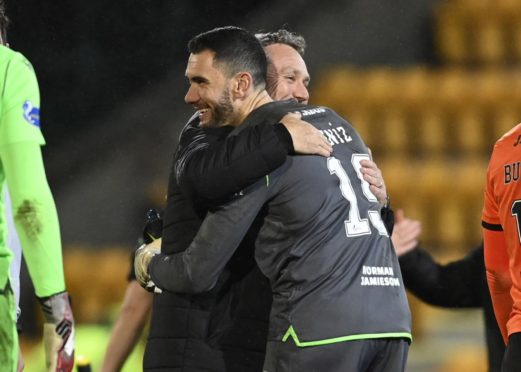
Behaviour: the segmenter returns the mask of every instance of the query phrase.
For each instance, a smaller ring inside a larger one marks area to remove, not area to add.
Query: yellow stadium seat
[[[338,110],[337,113],[347,120],[356,130],[360,135],[367,146],[373,147],[372,138],[373,132],[371,126],[371,114],[369,110],[362,106],[351,109]]]
[[[416,135],[410,140],[414,143],[418,153],[423,156],[427,156],[440,157],[447,150],[447,139],[449,138],[446,131],[446,125],[445,114],[437,107],[433,106],[431,107],[426,107],[420,114],[420,121],[415,129]]]
[[[507,55],[506,41],[502,26],[500,21],[493,12],[487,11],[487,17],[479,18],[472,26],[473,44],[472,48],[473,52],[473,59],[479,63],[482,63],[488,65],[497,65],[505,62]]]
[[[373,120],[372,127],[374,134],[371,138],[375,150],[385,154],[400,157],[404,157],[408,152],[409,136],[407,126],[406,118],[402,110],[398,106],[389,107],[389,108],[381,113],[381,115]]]
[[[130,250],[122,248],[92,249],[75,247],[64,250],[64,267],[67,286],[73,300],[75,318],[77,322],[98,322],[103,320],[109,307],[122,299],[127,284],[126,277],[130,267]]]
[[[436,14],[435,43],[441,59],[450,63],[459,65],[469,61],[469,47],[467,31],[463,20],[459,13],[457,8],[451,7],[444,3],[438,9]]]
[[[487,155],[490,156],[492,149],[493,144],[502,136],[511,129],[515,126],[521,122],[520,109],[513,106],[503,106],[497,108],[494,118],[494,122],[492,136],[488,144]]]
[[[458,67],[456,68],[448,68],[438,71],[435,75],[431,90],[435,88],[436,97],[444,111],[452,111],[456,108],[466,105],[472,100],[475,93],[475,88],[473,85],[473,81],[469,75],[469,72],[462,68]]]
[[[473,155],[479,156],[485,152],[487,143],[486,138],[486,123],[484,123],[485,118],[477,106],[469,106],[458,112],[458,114],[450,124],[450,132],[456,137],[456,147],[460,153],[466,156]]]
[[[323,74],[319,75],[318,83],[314,88],[312,96],[311,94],[313,104],[328,106],[337,111],[341,111],[356,107],[361,104],[363,98],[359,90],[363,89],[362,80],[364,74],[361,70],[347,67],[339,68],[330,70]]]
[[[397,81],[396,76],[397,75],[395,71],[388,68],[375,68],[368,71],[365,77],[364,92],[363,94],[365,99],[366,105],[371,106],[375,110],[381,110],[388,106],[392,102],[394,101],[396,94]]]
[[[413,111],[420,110],[427,105],[432,103],[435,96],[432,86],[432,72],[424,66],[418,66],[416,67],[412,67],[399,73],[400,85],[400,89],[396,92],[401,101],[401,105],[408,111]]]

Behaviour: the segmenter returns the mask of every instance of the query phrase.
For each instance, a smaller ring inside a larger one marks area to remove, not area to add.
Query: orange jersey
[[[521,159],[521,125],[520,123],[496,142],[487,171],[487,180],[482,217],[482,221],[485,249],[485,263],[487,271],[487,277],[494,307],[494,312],[506,343],[509,335],[521,331],[521,177],[520,173]]]

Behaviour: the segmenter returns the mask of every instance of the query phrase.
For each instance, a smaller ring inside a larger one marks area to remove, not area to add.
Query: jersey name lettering
[[[361,285],[364,286],[388,286],[399,287],[400,283],[398,279],[397,278],[383,277],[370,277],[362,276],[361,279]]]
[[[394,276],[394,272],[392,267],[369,266],[364,265],[362,268],[362,271],[364,275],[374,275],[385,276],[383,275],[390,276]]]
[[[324,134],[326,137],[329,143],[333,146],[338,144],[342,144],[347,143],[352,141],[352,137],[347,134],[347,132],[344,127],[340,126],[337,126],[339,127],[328,129],[320,130],[320,132]]]
[[[519,161],[511,164],[505,164],[504,167],[504,182],[505,184],[509,184],[510,182],[515,181],[517,182],[519,180],[520,170],[520,162]]]
[[[302,110],[300,112],[303,117],[313,115],[324,113],[327,111],[323,108],[316,108],[312,109]]]
[[[400,282],[398,278],[394,277],[394,271],[392,267],[370,266],[363,265],[362,269],[361,284],[363,286],[400,286]]]

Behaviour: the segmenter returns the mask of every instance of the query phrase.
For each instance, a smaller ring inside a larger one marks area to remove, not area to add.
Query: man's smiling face
[[[233,113],[233,108],[230,97],[229,79],[226,77],[224,72],[214,60],[215,53],[209,50],[205,50],[197,54],[191,54],[187,63],[186,76],[189,80],[190,86],[185,96],[185,102],[191,105],[198,111],[200,122],[202,126],[218,125],[225,125],[229,122]]]
[[[307,104],[309,99],[308,85],[310,78],[306,65],[301,55],[292,47],[285,44],[278,43],[269,45],[264,48],[268,59],[267,90],[271,97],[275,100],[279,100],[294,99],[301,103]]]

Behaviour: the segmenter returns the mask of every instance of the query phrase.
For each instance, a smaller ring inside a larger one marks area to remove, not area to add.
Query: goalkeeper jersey
[[[253,111],[235,133],[250,125],[277,122],[285,113],[298,110],[305,120],[313,124],[327,136],[334,148],[333,157],[305,156],[288,157],[284,165],[255,184],[237,193],[233,201],[209,213],[193,242],[185,252],[173,255],[159,254],[151,260],[150,269],[152,280],[161,288],[181,292],[201,292],[212,287],[237,246],[252,225],[256,216],[255,258],[262,272],[271,281],[273,302],[270,319],[269,340],[292,340],[299,346],[311,346],[358,339],[400,337],[410,338],[410,313],[396,256],[380,216],[379,204],[360,174],[360,160],[369,158],[367,149],[358,135],[348,123],[329,109],[286,102],[272,102]]]
[[[46,179],[39,146],[46,144],[40,129],[40,99],[37,79],[31,64],[23,55],[0,45],[0,190],[7,182],[14,209],[22,208],[23,212],[17,219],[17,213],[13,213],[15,222],[24,251],[30,274],[38,297],[45,297],[65,290],[63,274],[59,229],[55,205]],[[0,288],[4,288],[8,278],[9,266],[12,256],[6,242],[6,223],[4,209],[4,201],[0,197]]]
[[[519,124],[501,138],[495,144],[488,168],[482,220],[484,230],[485,258],[488,279],[496,317],[505,341],[511,333],[521,332],[521,185],[520,176],[521,154],[521,124]]]

